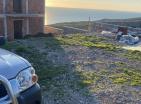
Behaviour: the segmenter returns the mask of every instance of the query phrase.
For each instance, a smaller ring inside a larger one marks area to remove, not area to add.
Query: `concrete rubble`
[[[122,35],[119,40],[120,43],[125,43],[129,45],[133,45],[139,43],[140,39],[139,41],[139,37],[130,35]]]
[[[131,32],[129,32],[127,28],[121,27],[120,26],[116,35],[116,40],[120,42],[121,43],[128,44],[129,45],[133,45],[139,43],[140,41],[139,35],[138,35],[134,32],[129,31]]]

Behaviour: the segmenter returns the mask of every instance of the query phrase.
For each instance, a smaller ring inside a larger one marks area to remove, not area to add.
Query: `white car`
[[[15,54],[5,50],[1,49],[0,50],[0,104],[41,104],[41,90],[39,84],[37,83],[38,79],[38,77],[35,73],[35,71],[34,69],[28,61],[21,57]]]

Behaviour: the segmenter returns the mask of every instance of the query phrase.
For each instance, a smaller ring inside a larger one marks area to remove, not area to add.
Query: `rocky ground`
[[[141,52],[137,51],[131,51],[122,49],[120,44],[115,41],[113,35],[113,38],[105,36],[98,34],[92,34],[92,36],[87,36],[84,34],[74,34],[72,35],[56,37],[46,37],[30,38],[21,40],[17,40],[13,42],[7,43],[5,46],[1,47],[14,52],[26,58],[32,63],[36,70],[40,78],[39,82],[42,88],[43,96],[43,104],[141,104],[141,60]]]

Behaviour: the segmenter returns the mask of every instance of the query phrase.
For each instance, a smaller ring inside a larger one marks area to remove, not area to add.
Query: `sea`
[[[90,16],[92,22],[93,21],[104,19],[125,19],[132,18],[141,17],[141,13],[133,12],[126,12],[116,11],[102,10],[88,9],[84,9],[68,8],[52,7],[46,7],[45,14],[45,25],[55,24],[56,23],[71,22],[84,21],[88,21]]]

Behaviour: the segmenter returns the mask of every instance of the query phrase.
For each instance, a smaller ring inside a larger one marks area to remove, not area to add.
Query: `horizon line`
[[[105,9],[101,9],[89,8],[83,8],[71,7],[65,7],[57,6],[59,7],[55,6],[46,6],[44,7],[57,8],[61,8],[74,9],[82,9],[93,10],[97,10],[106,11],[110,11],[123,12],[136,13],[141,13],[141,12],[135,11],[130,11],[122,10],[124,11],[120,10],[115,10]]]

